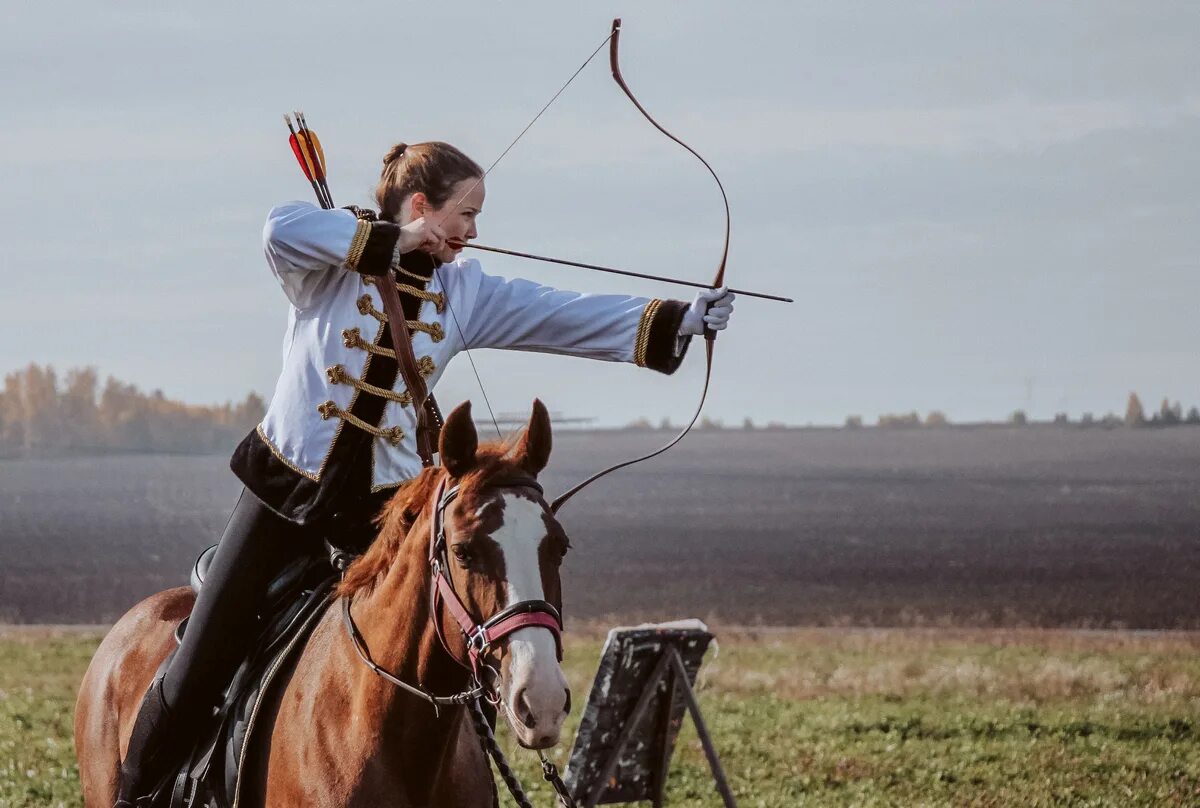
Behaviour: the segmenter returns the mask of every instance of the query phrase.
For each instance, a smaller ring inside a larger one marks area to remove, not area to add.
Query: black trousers
[[[161,694],[170,712],[191,718],[207,713],[232,678],[239,664],[247,657],[261,627],[256,617],[263,605],[268,585],[292,559],[323,552],[322,531],[295,525],[272,512],[248,491],[243,490],[226,526],[188,622],[180,647],[164,675]]]

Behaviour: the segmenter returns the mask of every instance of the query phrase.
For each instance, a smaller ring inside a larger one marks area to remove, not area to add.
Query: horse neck
[[[430,572],[427,557],[429,518],[423,515],[405,538],[397,560],[369,594],[356,596],[350,609],[375,662],[402,680],[438,695],[449,695],[466,689],[469,680],[467,671],[449,656],[438,638],[429,612]],[[358,665],[358,699],[364,720],[377,724],[381,754],[391,758],[399,756],[415,764],[414,756],[425,759],[451,741],[457,724],[444,708],[440,719],[430,704],[383,679],[364,665]]]

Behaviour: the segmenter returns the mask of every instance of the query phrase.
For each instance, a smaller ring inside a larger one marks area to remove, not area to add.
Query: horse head
[[[560,565],[570,544],[564,531],[552,514],[535,479],[547,464],[551,448],[551,424],[545,406],[535,399],[527,428],[514,445],[479,445],[468,402],[455,409],[444,423],[439,450],[446,477],[440,486],[433,529],[441,529],[447,579],[476,627],[492,627],[498,638],[480,654],[480,663],[498,679],[493,683],[518,742],[527,748],[543,748],[556,744],[570,706],[570,693],[560,666],[559,613],[561,609]],[[441,609],[442,636],[466,639],[462,620],[455,619],[452,607]]]

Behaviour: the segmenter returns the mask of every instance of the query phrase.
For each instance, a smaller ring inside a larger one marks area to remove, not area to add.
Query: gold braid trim
[[[411,404],[411,396],[408,392],[398,393],[392,390],[376,386],[348,374],[342,364],[329,367],[326,371],[328,380],[332,384],[347,384],[363,392],[381,397],[388,400],[396,402],[404,406]]]
[[[395,270],[401,274],[422,282],[427,282],[432,280],[432,276],[428,277],[420,275],[404,268],[396,265]]]
[[[652,323],[663,301],[659,299],[653,299],[646,305],[641,316],[635,340],[634,355],[634,361],[638,367],[646,367],[646,355],[648,347]]]
[[[441,342],[445,336],[444,331],[440,323],[426,323],[415,320],[407,320],[409,330],[413,332],[420,332],[428,334],[434,343]],[[388,323],[388,316],[374,308],[372,300],[369,294],[365,294],[357,300],[357,307],[361,314],[370,316],[382,323]]]
[[[261,423],[255,428],[260,438],[267,446],[276,458],[287,466],[293,471],[302,476],[313,481],[319,481],[319,474],[314,474],[301,468],[283,454],[273,443],[266,434],[262,424]]]
[[[323,419],[338,418],[379,438],[386,440],[394,446],[399,446],[404,438],[404,433],[401,427],[397,426],[382,428],[376,427],[361,419],[346,410],[341,409],[334,401],[330,400],[318,406],[318,411]]]
[[[396,283],[397,290],[402,293],[408,294],[423,301],[433,302],[438,313],[444,312],[446,306],[444,293],[440,293],[430,292],[420,288],[406,284],[400,283]],[[364,276],[363,281],[368,285],[377,285],[377,279],[372,276]]]
[[[362,338],[360,329],[356,327],[349,329],[344,329],[342,333],[343,342],[346,347],[362,349],[372,354],[395,360],[395,350],[368,342]],[[431,356],[424,356],[417,359],[418,369],[423,376],[430,377],[436,370],[436,366]]]
[[[410,320],[408,326],[410,331],[416,331],[428,334],[434,343],[441,342],[445,336],[444,331],[440,323],[425,323],[420,321]]]
[[[356,227],[344,264],[346,268],[356,271],[366,246],[372,227],[371,221],[357,220]]]

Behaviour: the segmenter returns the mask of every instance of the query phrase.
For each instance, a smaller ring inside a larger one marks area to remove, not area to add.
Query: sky
[[[733,224],[728,283],[796,298],[792,305],[742,299],[718,343],[706,415],[727,421],[839,424],[849,415],[939,410],[955,421],[1001,418],[1021,407],[1037,418],[1121,411],[1131,390],[1153,408],[1164,396],[1199,405],[1200,287],[1200,6],[1188,3],[587,3],[513,2],[393,3],[301,4],[6,3],[0,39],[0,273],[0,373],[37,361],[64,369],[83,365],[196,404],[272,394],[288,304],[261,256],[261,225],[274,203],[312,197],[289,152],[281,113],[302,108],[324,143],[335,201],[368,205],[384,152],[395,141],[448,140],[488,166],[606,35],[613,16],[623,15],[622,70],[632,89],[655,117],[709,159],[728,190]],[[712,279],[723,235],[720,196],[703,166],[648,125],[614,84],[601,53],[488,177],[481,243],[702,281]],[[495,410],[521,413],[537,395],[555,412],[617,426],[640,416],[685,420],[699,396],[704,361],[698,349],[675,376],[594,361],[496,351],[472,352]],[[483,255],[484,271],[580,290],[691,298],[686,289]],[[444,409],[480,394],[466,357],[459,356],[437,388]]]

